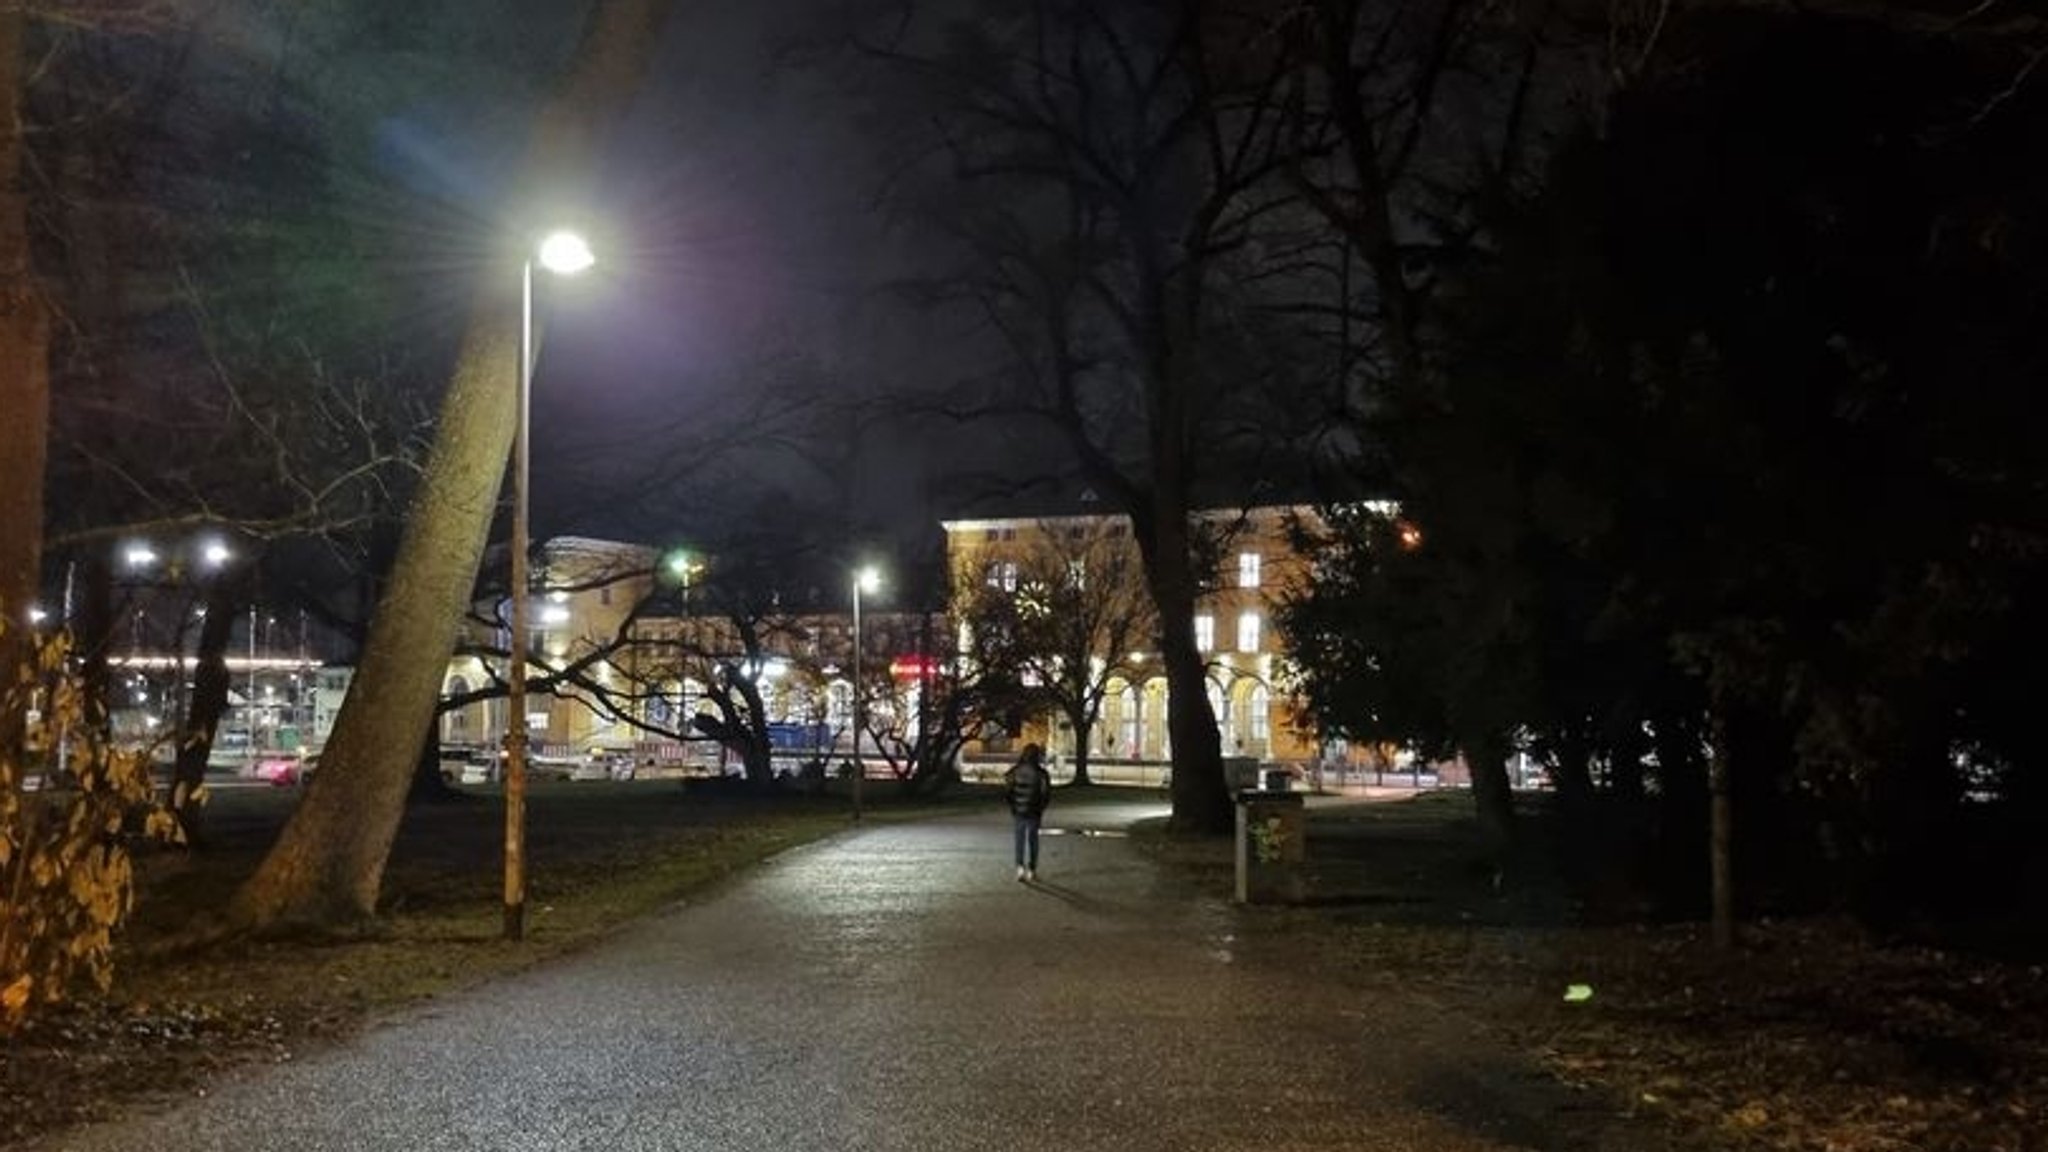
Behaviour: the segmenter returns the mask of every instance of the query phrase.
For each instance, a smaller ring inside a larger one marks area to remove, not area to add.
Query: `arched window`
[[[468,733],[470,706],[466,705],[451,710],[447,717],[446,735],[450,738],[461,738]],[[471,689],[466,679],[460,676],[454,676],[448,682],[446,695],[451,698],[459,698],[468,694]]]

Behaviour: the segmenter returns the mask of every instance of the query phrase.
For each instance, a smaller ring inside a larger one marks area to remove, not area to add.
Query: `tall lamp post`
[[[504,938],[516,941],[523,938],[526,886],[524,851],[525,795],[529,734],[527,720],[526,677],[529,643],[527,620],[528,582],[530,438],[530,394],[534,364],[533,293],[535,263],[556,274],[573,275],[590,267],[596,261],[586,241],[572,232],[558,231],[547,236],[522,262],[520,334],[513,455],[513,515],[509,578],[508,719],[505,742]]]
[[[853,632],[853,760],[854,768],[852,788],[853,819],[858,822],[862,819],[865,770],[861,741],[865,726],[862,648],[862,594],[876,592],[880,583],[880,573],[872,566],[864,566],[855,573],[852,585]]]

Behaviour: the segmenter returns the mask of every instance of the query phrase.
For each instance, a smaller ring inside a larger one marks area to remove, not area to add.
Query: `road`
[[[1007,818],[995,813],[866,828],[781,856],[696,902],[643,923],[584,953],[398,1017],[344,1044],[283,1066],[251,1070],[178,1107],[57,1137],[43,1147],[73,1150],[704,1150],[1008,1150],[1597,1149],[1644,1147],[1489,1041],[1476,1024],[1392,989],[1343,984],[1288,956],[1259,930],[1271,911],[1238,909],[1137,853],[1121,833],[1131,819],[1163,810],[1147,801],[1053,811],[1038,885],[1017,884],[1009,864]]]

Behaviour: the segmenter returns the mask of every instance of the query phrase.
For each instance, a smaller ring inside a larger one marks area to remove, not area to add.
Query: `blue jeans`
[[[1015,814],[1014,819],[1014,853],[1016,866],[1035,871],[1039,854],[1041,815]]]

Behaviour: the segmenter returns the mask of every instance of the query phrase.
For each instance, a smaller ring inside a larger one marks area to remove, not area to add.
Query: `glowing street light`
[[[682,614],[687,617],[690,612],[690,596],[694,577],[705,568],[701,561],[688,550],[679,549],[669,554],[664,561],[668,573],[678,582]]]
[[[527,629],[530,447],[530,395],[534,364],[533,289],[535,264],[557,274],[572,275],[590,268],[596,260],[586,241],[573,232],[558,231],[548,234],[522,262],[519,360],[517,368],[513,479],[513,514],[509,582],[510,599],[507,709],[509,713],[505,742],[504,938],[522,940],[525,908],[524,823],[526,773],[529,736],[526,708],[526,668],[529,644]]]
[[[853,755],[854,769],[852,789],[853,817],[856,822],[861,820],[865,770],[861,741],[865,725],[862,648],[862,594],[877,591],[880,585],[880,573],[874,566],[864,566],[855,573],[852,584],[853,634]]]

